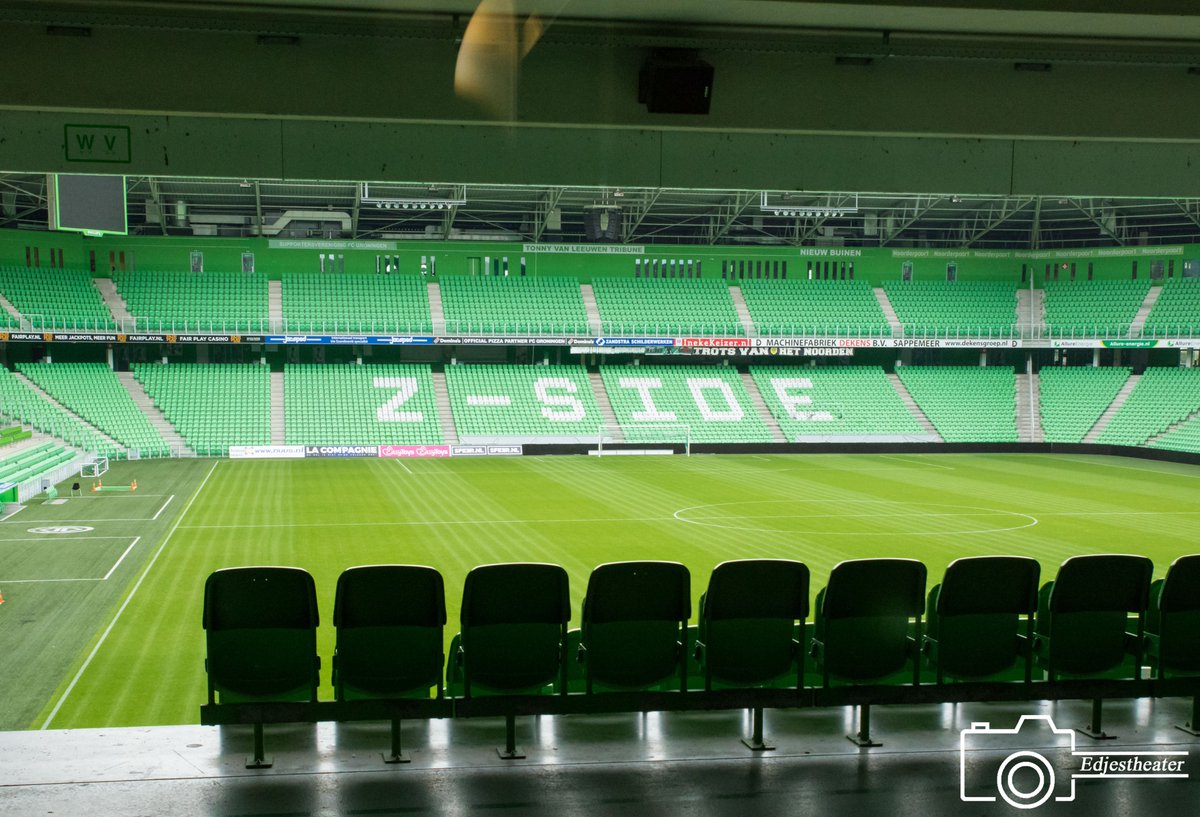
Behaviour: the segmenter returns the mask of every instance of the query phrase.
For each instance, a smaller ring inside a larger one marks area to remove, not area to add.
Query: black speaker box
[[[639,86],[639,102],[645,103],[650,113],[708,114],[710,109],[714,69],[712,65],[693,57],[656,56],[650,58],[641,70]]]
[[[584,230],[586,240],[594,242],[616,242],[621,241],[623,221],[623,214],[619,209],[611,208],[589,208],[584,210]]]

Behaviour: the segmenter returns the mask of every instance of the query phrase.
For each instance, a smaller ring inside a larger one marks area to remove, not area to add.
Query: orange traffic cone
[[[131,491],[136,491],[137,489],[137,482],[135,478],[131,483],[130,488]]]
[[[4,604],[4,600],[2,594],[0,594],[0,604]]]

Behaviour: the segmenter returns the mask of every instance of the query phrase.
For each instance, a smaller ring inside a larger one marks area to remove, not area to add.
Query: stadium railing
[[[566,575],[557,565],[491,565],[478,569],[496,580],[486,588],[464,587],[463,631],[452,643],[444,696],[430,697],[435,681],[415,698],[382,690],[364,700],[319,701],[307,686],[300,701],[294,695],[212,696],[200,711],[202,725],[254,724],[256,752],[249,765],[263,765],[263,723],[392,720],[394,756],[398,754],[398,719],[505,717],[507,738],[501,757],[517,758],[514,723],[516,716],[747,709],[753,711],[755,735],[745,745],[764,750],[761,709],[860,706],[859,733],[848,737],[861,745],[876,745],[869,732],[869,706],[892,704],[910,705],[1005,701],[1093,700],[1093,728],[1079,731],[1098,738],[1101,700],[1191,696],[1194,728],[1200,705],[1200,649],[1190,624],[1198,613],[1186,590],[1196,579],[1191,556],[1177,561],[1166,579],[1183,589],[1158,591],[1151,601],[1149,563],[1141,557],[1096,556],[1071,558],[1041,591],[1042,605],[1031,618],[1031,591],[1037,577],[1025,560],[989,556],[953,563],[925,609],[925,565],[908,559],[857,560],[836,566],[817,604],[813,622],[807,621],[807,569],[800,563],[756,559],[717,566],[701,604],[701,623],[679,636],[682,674],[659,684],[641,684],[641,670],[626,667],[636,684],[588,691],[577,648],[588,640],[567,628]],[[740,587],[765,564],[775,581],[755,583],[758,598],[752,606],[728,607],[727,572],[742,572]],[[1105,666],[1079,664],[1068,674],[1060,660],[1064,649],[1101,650],[1107,650]],[[741,645],[745,658],[717,657],[719,642],[740,632],[752,633]],[[953,665],[947,656],[966,635],[979,663]],[[862,634],[875,631],[885,617],[890,641],[862,654]],[[883,576],[905,578],[899,592],[879,595]],[[1034,678],[1031,660],[1055,661],[1055,670]],[[676,633],[673,617],[683,612],[649,613]],[[547,574],[513,583],[513,573],[532,568]],[[1104,590],[1119,584],[1128,588],[1116,605]],[[640,661],[633,637],[624,659]],[[759,646],[774,651],[769,662],[752,651]],[[1149,656],[1150,677],[1143,676],[1143,656]],[[642,621],[648,610],[632,611]],[[664,609],[673,594],[663,592]]]

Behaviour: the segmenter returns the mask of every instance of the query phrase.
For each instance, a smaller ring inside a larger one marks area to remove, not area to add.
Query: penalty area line
[[[186,505],[130,592],[73,678],[39,729],[47,730],[94,659],[151,570],[194,503],[206,485],[221,460],[216,460]]]

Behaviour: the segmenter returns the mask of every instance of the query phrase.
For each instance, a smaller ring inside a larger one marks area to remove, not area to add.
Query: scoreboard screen
[[[125,176],[47,174],[49,226],[51,230],[73,231],[93,235],[117,234],[124,235],[128,233]]]

